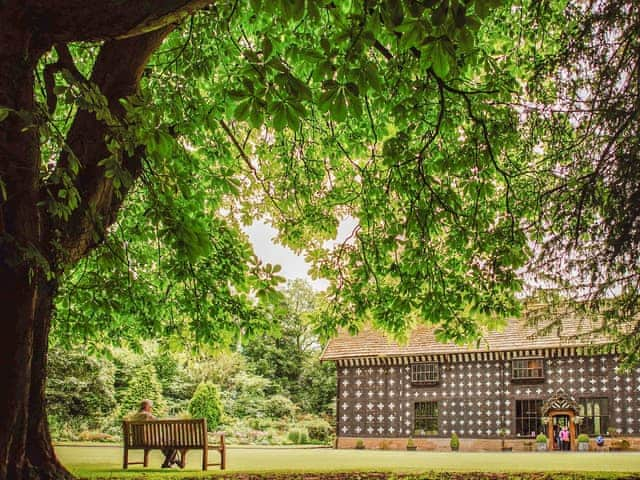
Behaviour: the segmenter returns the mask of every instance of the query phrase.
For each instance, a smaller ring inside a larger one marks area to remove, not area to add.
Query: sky
[[[297,255],[290,249],[281,245],[274,243],[273,238],[277,237],[277,230],[261,221],[255,221],[252,225],[244,229],[253,245],[254,251],[259,258],[265,263],[278,264],[282,266],[282,270],[279,274],[290,280],[300,278],[308,281],[316,291],[325,290],[328,285],[327,281],[323,279],[314,280],[308,275],[309,265],[304,259],[304,255]]]
[[[278,264],[282,266],[282,270],[280,274],[289,280],[298,279],[303,279],[309,282],[312,287],[317,291],[325,290],[328,286],[328,281],[324,279],[319,279],[313,280],[308,273],[310,267],[304,258],[304,254],[298,255],[288,248],[274,242],[273,240],[277,235],[277,230],[269,225],[261,221],[255,221],[252,225],[243,228],[253,245],[254,251],[259,258],[265,263]],[[357,222],[354,218],[348,217],[343,219],[338,229],[338,235],[334,243],[344,240],[347,236],[351,234]]]

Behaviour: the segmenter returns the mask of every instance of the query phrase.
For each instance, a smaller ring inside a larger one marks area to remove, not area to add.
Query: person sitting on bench
[[[152,414],[153,403],[150,399],[146,399],[141,402],[138,412],[129,419],[132,421],[143,421],[154,420],[157,418]],[[165,457],[164,461],[161,466],[164,468],[169,468],[174,465],[184,468],[184,463],[178,454],[178,450],[173,448],[165,448],[161,450]]]

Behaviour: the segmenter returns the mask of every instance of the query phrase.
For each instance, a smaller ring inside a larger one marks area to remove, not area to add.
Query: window
[[[525,359],[514,359],[512,362],[512,380],[540,380],[544,379],[543,362],[543,358],[529,358]]]
[[[414,435],[438,435],[438,405],[437,401],[430,401],[428,402],[416,402],[414,405]]]
[[[579,428],[580,433],[584,433],[590,435],[603,435],[607,433],[609,422],[609,402],[608,398],[581,398],[579,402],[579,415],[583,418],[582,423]]]
[[[540,433],[545,433],[541,418],[541,410],[543,402],[542,400],[516,400],[516,434],[520,436],[534,436]]]
[[[427,363],[411,364],[411,380],[413,385],[433,385],[439,383],[439,374],[438,363]]]

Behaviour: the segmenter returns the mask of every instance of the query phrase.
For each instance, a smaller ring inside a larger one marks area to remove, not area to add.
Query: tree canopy
[[[305,249],[317,275],[330,279],[333,310],[322,323],[327,335],[343,324],[353,327],[368,319],[400,335],[414,320],[438,324],[444,338],[465,342],[477,335],[479,325],[519,312],[514,294],[521,288],[515,272],[526,260],[526,238],[518,224],[519,206],[512,185],[520,161],[510,157],[517,146],[516,115],[508,103],[518,91],[509,28],[481,28],[488,15],[504,21],[507,15],[486,2],[387,2],[379,3],[231,2],[218,4],[190,18],[182,28],[169,35],[149,63],[138,94],[125,102],[127,132],[111,140],[114,153],[100,163],[117,188],[134,188],[119,223],[110,228],[119,245],[109,242],[91,260],[136,262],[119,268],[120,281],[116,280],[109,262],[102,277],[80,266],[84,280],[67,282],[87,297],[70,316],[99,332],[110,332],[106,324],[96,328],[86,317],[86,303],[105,305],[110,323],[133,307],[136,315],[153,321],[175,315],[173,307],[194,313],[196,331],[205,336],[225,331],[222,312],[232,313],[226,319],[249,318],[228,286],[231,279],[235,291],[247,278],[248,252],[239,252],[236,221],[265,215],[280,231],[280,241],[297,250]],[[86,91],[85,83],[64,71],[57,78],[56,129],[64,132],[74,109],[100,102],[100,96]],[[120,151],[145,146],[139,188],[119,159]],[[55,216],[74,211],[78,188],[69,187],[50,200],[49,207]],[[349,217],[357,219],[357,226],[345,243],[328,251],[324,242],[334,238],[341,219]],[[77,63],[85,59],[88,71],[93,60],[90,48],[75,44],[70,49]],[[179,290],[157,278],[168,274],[185,285]],[[116,303],[117,281],[128,295],[127,305]],[[200,295],[210,305],[203,311],[192,302]],[[97,298],[89,285],[99,279],[102,289]],[[147,243],[144,252],[136,249],[132,236]],[[136,300],[138,291],[156,299]],[[53,52],[42,64],[56,62]]]
[[[54,305],[62,306],[55,327],[75,340],[102,333],[103,338],[150,336],[161,331],[189,331],[193,339],[219,342],[264,326],[279,304],[277,268],[254,261],[238,224],[262,215],[278,228],[281,242],[307,254],[316,274],[330,280],[328,309],[320,327],[325,335],[369,321],[399,336],[416,321],[435,325],[440,339],[466,342],[518,311],[526,266],[562,299],[579,299],[579,305],[604,310],[609,331],[622,331],[627,352],[637,351],[637,323],[623,329],[637,313],[637,205],[639,9],[635,1],[603,2],[464,0],[249,0],[106,1],[95,4],[67,1],[8,0],[0,8],[0,298],[10,322],[0,348],[3,380],[15,388],[0,395],[0,477],[64,476],[55,465],[44,418],[44,376],[49,328]],[[345,241],[329,246],[342,219],[355,219],[356,226]]]

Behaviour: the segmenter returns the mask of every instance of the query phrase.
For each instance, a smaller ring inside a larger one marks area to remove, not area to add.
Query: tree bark
[[[21,19],[18,15],[13,26],[7,21],[0,22],[0,106],[13,110],[0,125],[0,178],[6,192],[0,199],[0,302],[3,312],[3,334],[0,338],[0,380],[5,387],[0,390],[0,478],[17,478],[16,473],[24,469],[26,446],[27,401],[29,392],[36,296],[35,286],[29,281],[31,267],[28,256],[39,241],[39,215],[37,205],[37,194],[39,151],[37,138],[33,129],[24,129],[29,125],[15,111],[33,111],[33,69],[36,60],[28,55],[31,36],[20,29],[19,24]],[[1,20],[10,20],[8,16]]]
[[[38,286],[34,326],[33,345],[33,353],[31,367],[31,380],[27,410],[28,414],[26,452],[29,468],[28,477],[40,479],[69,479],[74,478],[61,464],[56,456],[52,445],[46,410],[45,392],[46,388],[46,375],[48,352],[48,337],[50,331],[54,300],[57,292],[57,281],[41,279]]]
[[[33,376],[44,378],[42,351],[38,351],[34,358],[36,343],[43,344],[42,335],[48,331],[38,332],[37,340],[34,335],[39,322],[46,320],[47,316],[37,317],[45,305],[40,303],[38,283],[48,269],[47,260],[42,254],[42,216],[38,204],[40,154],[38,136],[31,117],[34,107],[34,68],[39,58],[49,47],[22,25],[24,18],[20,11],[6,8],[0,14],[0,106],[11,109],[9,114],[0,125],[0,176],[4,189],[0,202],[0,304],[2,308],[3,334],[0,338],[0,380],[5,387],[0,390],[0,479],[17,479],[33,477],[34,471],[28,453],[32,388],[44,389],[43,383],[32,384]],[[42,436],[48,440],[46,425]],[[56,471],[54,476],[59,477],[60,471]]]

